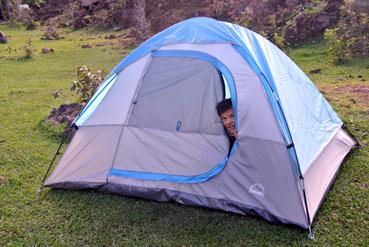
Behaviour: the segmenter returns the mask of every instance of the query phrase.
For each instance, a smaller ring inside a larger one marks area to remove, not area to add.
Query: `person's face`
[[[234,112],[232,108],[230,108],[223,112],[220,117],[221,117],[222,120],[224,125],[229,132],[230,132],[233,137],[234,135],[237,139],[237,135],[236,131],[235,122]]]

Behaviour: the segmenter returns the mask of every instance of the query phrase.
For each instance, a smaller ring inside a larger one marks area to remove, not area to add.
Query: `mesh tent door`
[[[140,86],[130,115],[125,124],[118,147],[111,175],[157,180],[163,180],[177,182],[198,182],[215,175],[214,170],[221,164],[225,165],[225,158],[228,153],[229,142],[220,119],[216,112],[215,107],[218,102],[224,99],[224,85],[221,73],[211,64],[201,59],[184,57],[153,57]]]

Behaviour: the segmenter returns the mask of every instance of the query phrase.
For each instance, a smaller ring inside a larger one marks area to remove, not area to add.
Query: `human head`
[[[227,99],[226,99],[218,103],[216,107],[217,112],[220,117],[222,113],[229,109],[232,109],[233,111],[233,106],[230,98],[229,98]]]
[[[232,104],[231,99],[227,99],[222,101],[217,104],[216,109],[225,127],[231,135],[237,138],[237,133],[235,125],[235,121],[234,112]]]

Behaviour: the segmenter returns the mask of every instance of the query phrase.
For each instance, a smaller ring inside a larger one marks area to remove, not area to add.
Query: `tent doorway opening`
[[[229,153],[229,139],[222,122],[215,109],[217,103],[225,99],[229,93],[228,85],[222,73],[212,64],[199,58],[189,57],[177,57],[153,56],[148,66],[135,95],[130,115],[124,127],[121,140],[134,140],[129,143],[119,145],[113,168],[118,170],[127,171],[134,177],[142,178],[146,176],[151,179],[163,179],[163,175],[169,181],[183,181],[191,183],[210,178],[218,173],[223,169]],[[125,164],[123,168],[119,166]],[[128,176],[125,171],[124,176]]]

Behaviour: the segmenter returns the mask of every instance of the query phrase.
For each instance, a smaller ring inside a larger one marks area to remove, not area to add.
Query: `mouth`
[[[233,126],[228,126],[228,129],[230,132],[235,131],[235,125],[231,125]]]

